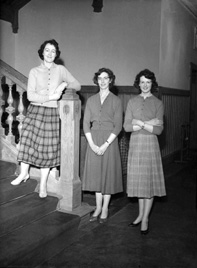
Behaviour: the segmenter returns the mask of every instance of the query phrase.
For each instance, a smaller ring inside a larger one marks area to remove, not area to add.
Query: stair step
[[[33,192],[33,193],[27,195],[22,198],[18,198],[7,203],[2,204],[0,207],[0,236],[1,236],[14,230],[15,229],[25,225],[30,222],[38,219],[53,211],[55,211],[57,206],[58,200],[58,198],[49,196],[48,197],[43,199],[39,198],[38,193]]]
[[[16,186],[11,185],[11,181],[15,179],[17,177],[15,176],[9,176],[9,179],[8,177],[0,180],[0,204],[2,204],[9,201],[24,195],[34,192],[35,189],[37,184],[37,180],[33,179],[30,179],[25,182],[26,183],[22,182],[20,185]]]
[[[11,175],[14,175],[17,168],[17,165],[14,163],[9,162],[11,163],[9,163],[5,161],[0,160],[0,171],[1,169],[0,175],[0,179],[7,177]]]
[[[65,237],[66,239],[66,233],[69,238],[69,233],[76,231],[79,225],[80,221],[80,217],[75,215],[55,211],[36,221],[30,224],[16,230],[6,235],[1,237],[0,252],[1,252],[0,259],[1,267],[6,267],[10,265],[11,267],[33,267],[32,262],[43,262],[47,259],[45,258],[53,255],[53,245],[49,250],[48,245],[50,246],[58,240],[56,239],[66,232]],[[35,255],[37,252],[38,256]],[[30,266],[27,263],[31,264]],[[46,251],[46,247],[48,248]]]

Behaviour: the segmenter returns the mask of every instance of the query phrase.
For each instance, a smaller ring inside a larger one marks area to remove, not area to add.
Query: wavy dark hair
[[[108,75],[110,79],[110,84],[109,86],[110,88],[114,86],[115,80],[115,76],[113,72],[113,71],[108,68],[102,67],[104,68],[100,68],[95,74],[93,78],[93,80],[94,84],[98,85],[98,77],[101,73],[106,72]]]
[[[49,44],[53,45],[55,47],[56,51],[56,55],[55,60],[59,58],[61,53],[60,49],[59,51],[59,46],[56,40],[52,39],[50,40],[46,40],[40,47],[38,51],[39,56],[42,60],[44,59],[43,55],[43,51],[44,51],[46,45]]]
[[[135,88],[139,89],[140,93],[141,92],[140,85],[139,87],[140,79],[143,75],[146,78],[151,80],[152,82],[151,93],[152,93],[158,90],[158,84],[156,80],[155,74],[151,71],[149,69],[145,69],[141,71],[136,75],[134,83],[134,85]]]

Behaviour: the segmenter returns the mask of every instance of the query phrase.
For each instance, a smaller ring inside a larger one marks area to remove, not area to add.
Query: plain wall
[[[190,62],[197,64],[197,50],[193,48],[194,42],[194,27],[197,26],[197,19],[192,16],[183,6],[179,4],[179,1],[169,0],[163,0],[161,8],[161,35],[159,69],[159,81],[162,86],[168,87],[188,90],[190,87]]]
[[[0,58],[23,74],[28,76],[29,70],[40,63],[37,51],[42,42],[51,38],[55,38],[60,45],[61,55],[64,64],[81,83],[83,85],[93,85],[92,79],[93,75],[99,68],[104,66],[112,69],[116,76],[116,84],[124,86],[132,85],[136,74],[142,69],[149,68],[154,71],[158,80],[160,86],[184,89],[188,89],[189,79],[189,63],[191,61],[197,64],[197,58],[196,51],[193,50],[193,27],[197,22],[179,2],[174,0],[103,0],[104,7],[101,13],[93,13],[92,0],[32,0],[19,11],[19,29],[17,34],[13,34],[10,22],[0,21],[0,35],[1,41]]]
[[[30,69],[39,64],[39,60],[37,51],[42,42],[50,38],[55,38],[60,45],[61,57],[66,66],[83,85],[89,85],[93,84],[92,79],[94,73],[101,67],[105,66],[111,68],[117,77],[116,82],[117,85],[131,85],[137,72],[146,67],[150,68],[158,74],[159,64],[160,32],[160,17],[161,3],[157,0],[142,1],[130,0],[111,0],[103,1],[104,5],[102,12],[98,13],[93,12],[92,0],[33,0],[20,10],[19,15],[19,29],[17,34],[12,34],[10,22],[2,38],[3,40],[6,35],[12,37],[14,36],[15,44],[13,51],[9,49],[10,57],[5,52],[8,48],[4,45],[0,55],[3,60],[27,76]],[[15,53],[15,58],[13,62],[12,53]]]

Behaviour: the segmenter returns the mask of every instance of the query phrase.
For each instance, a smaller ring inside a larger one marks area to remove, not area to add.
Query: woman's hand
[[[140,127],[141,129],[144,125],[144,122],[142,120],[134,119],[132,121],[133,126],[134,125],[136,125]]]
[[[96,153],[99,155],[103,155],[107,149],[109,145],[110,144],[106,142],[101,146],[99,147],[99,151]]]
[[[98,154],[99,148],[98,146],[93,143],[93,144],[90,145],[89,143],[90,147],[95,154]]]
[[[67,86],[68,84],[65,82],[62,83],[56,88],[55,93],[49,96],[49,100],[59,100],[62,94],[62,93]]]
[[[55,93],[60,93],[61,95],[64,90],[68,85],[68,83],[64,82],[63,82],[56,88]]]
[[[61,92],[59,93],[55,93],[51,95],[49,95],[49,101],[50,101],[53,100],[51,101],[55,100],[59,100],[62,94]]]

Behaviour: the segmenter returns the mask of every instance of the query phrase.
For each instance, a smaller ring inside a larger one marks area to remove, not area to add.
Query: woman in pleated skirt
[[[128,103],[125,116],[124,127],[125,131],[131,132],[128,157],[127,174],[127,193],[129,197],[137,197],[139,205],[139,213],[136,219],[129,224],[129,226],[134,227],[141,224],[141,234],[147,234],[149,231],[149,215],[153,204],[154,196],[165,196],[166,194],[163,171],[161,156],[157,135],[161,134],[163,130],[163,120],[164,110],[162,101],[157,98],[152,94],[158,87],[154,73],[147,69],[145,69],[138,74],[135,79],[134,86],[140,90],[140,94],[130,99]]]
[[[47,197],[47,181],[50,169],[56,166],[60,165],[60,151],[59,118],[58,105],[57,103],[61,96],[64,89],[67,88],[72,88],[76,90],[80,90],[80,84],[63,65],[58,65],[54,62],[60,55],[59,45],[53,38],[52,40],[48,40],[43,43],[38,51],[39,56],[42,61],[40,66],[31,69],[28,79],[27,92],[27,96],[30,103],[28,107],[27,113],[23,123],[20,140],[20,146],[17,159],[20,163],[20,173],[18,177],[10,183],[13,185],[18,185],[22,182],[25,182],[29,177],[29,171],[30,165],[38,167],[41,169],[41,173],[39,195],[41,199]]]

